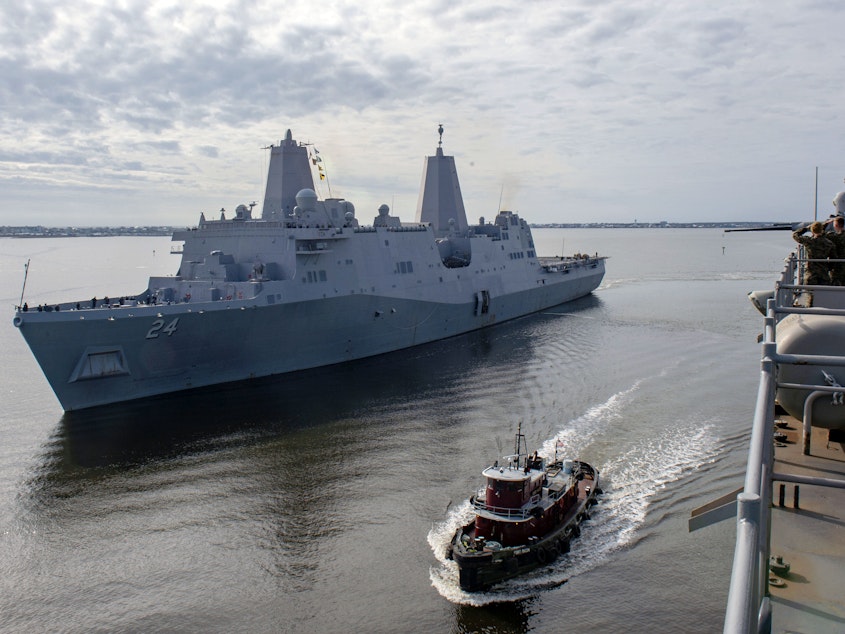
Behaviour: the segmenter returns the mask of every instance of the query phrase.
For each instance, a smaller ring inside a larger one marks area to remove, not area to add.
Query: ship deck
[[[845,502],[845,489],[781,482],[776,477],[773,486],[771,525],[771,555],[791,564],[789,572],[781,577],[770,573],[769,579],[781,579],[783,585],[768,584],[772,611],[772,632],[839,633],[845,631]],[[775,447],[774,473],[824,478],[845,481],[845,442],[829,441],[828,430],[813,427],[809,455],[802,454],[802,423],[783,413],[775,419],[787,440]]]

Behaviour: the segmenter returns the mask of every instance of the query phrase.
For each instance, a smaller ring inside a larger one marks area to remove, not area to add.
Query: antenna
[[[525,441],[525,437],[521,431],[521,420],[518,424],[518,430],[515,441],[515,449],[516,461],[517,467],[519,464],[519,459],[522,454],[522,446]],[[526,447],[526,454],[527,452],[527,445]]]
[[[503,197],[504,183],[502,183],[500,191],[500,196],[498,208],[497,212],[498,211],[502,211],[502,201]]]
[[[442,137],[444,130],[443,125],[439,123],[438,125],[438,129],[440,140],[439,138],[438,147],[442,147]]]
[[[30,259],[28,259],[25,265],[25,272],[22,289],[20,301],[19,306],[20,308],[23,304],[23,300],[28,273],[29,263],[30,265]]]

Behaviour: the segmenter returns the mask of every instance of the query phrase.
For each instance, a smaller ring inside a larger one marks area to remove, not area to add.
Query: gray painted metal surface
[[[307,147],[296,142],[289,131],[279,146],[271,146],[265,199],[260,218],[252,218],[252,206],[239,205],[233,218],[210,220],[202,216],[195,228],[175,232],[172,240],[181,244],[181,263],[175,276],[151,278],[145,290],[95,305],[90,299],[57,304],[40,311],[17,308],[14,319],[64,409],[73,410],[209,385],[313,368],[403,349],[500,323],[587,295],[599,286],[604,274],[604,257],[537,258],[530,226],[515,213],[500,210],[491,223],[468,224],[452,158],[441,151],[427,158],[419,204],[420,223],[403,223],[383,204],[371,225],[360,225],[351,202],[340,199],[318,200],[314,192]]]
[[[845,320],[841,311],[845,288],[813,287],[813,308],[793,308],[793,302],[800,302],[807,288],[795,283],[801,259],[790,257],[767,305],[762,345],[761,377],[756,401],[744,488],[737,498],[737,537],[723,632],[732,634],[780,631],[841,632],[845,619],[841,590],[845,581],[845,536],[843,532],[845,501],[845,445],[836,434],[845,415],[844,388],[826,378],[843,372],[845,349],[830,338],[842,336],[833,327],[845,334]],[[796,562],[800,572],[775,575],[769,567],[774,554]],[[776,405],[784,399],[799,402],[797,421],[791,411],[779,414]],[[793,509],[782,509],[786,483],[794,484]],[[773,492],[775,482],[781,487],[779,508],[772,505]],[[781,351],[783,341],[800,342],[787,353]],[[783,337],[781,331],[795,328],[801,337]],[[784,431],[787,442],[775,438],[775,427]],[[813,320],[820,320],[826,328],[815,332],[813,328]],[[798,485],[805,486],[800,506]],[[810,433],[816,438],[811,452]]]

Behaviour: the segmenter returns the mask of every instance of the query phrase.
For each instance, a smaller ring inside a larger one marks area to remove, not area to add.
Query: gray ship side
[[[729,494],[695,512],[690,524],[691,530],[736,515],[736,540],[723,631],[727,634],[786,632],[845,632],[845,607],[842,588],[845,583],[845,386],[845,285],[807,284],[801,273],[811,260],[803,246],[797,252],[790,255],[773,289],[748,293],[751,300],[765,316],[761,341],[760,380],[752,423],[744,485],[738,494]],[[825,266],[845,265],[845,259],[830,259]],[[833,199],[840,212],[838,201],[845,201],[845,193]]]
[[[443,156],[440,146],[426,164],[416,223],[403,223],[383,205],[370,226],[359,225],[352,203],[341,199],[318,200],[313,190],[307,147],[296,143],[288,131],[286,139],[272,149],[262,218],[252,218],[252,207],[239,206],[234,217],[208,221],[203,215],[195,228],[174,233],[173,240],[181,245],[181,263],[175,276],[151,278],[144,292],[111,300],[69,302],[26,310],[19,306],[13,318],[66,411],[210,385],[318,367],[389,352],[457,335],[535,312],[592,293],[604,275],[603,257],[537,258],[529,225],[514,212],[499,212],[492,223],[467,224],[452,157]]]

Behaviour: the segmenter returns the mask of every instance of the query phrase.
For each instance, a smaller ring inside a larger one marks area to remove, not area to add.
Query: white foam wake
[[[471,519],[473,512],[468,500],[450,511],[445,520],[434,525],[428,535],[428,541],[439,564],[430,568],[431,583],[444,598],[457,604],[478,605],[528,598],[544,588],[555,587],[598,566],[614,552],[635,544],[656,495],[670,484],[690,475],[703,464],[714,463],[722,448],[710,424],[696,421],[676,422],[674,427],[655,432],[632,446],[618,446],[618,455],[600,467],[604,494],[583,527],[581,537],[573,541],[571,553],[561,557],[553,564],[518,578],[498,584],[488,592],[466,593],[459,588],[457,564],[446,559],[447,547],[456,530]],[[569,443],[586,444],[585,436],[599,436],[603,433],[612,434],[625,406],[636,397],[640,381],[628,389],[614,395],[604,403],[593,407],[544,444],[543,450],[553,454],[555,444],[560,438]]]
[[[574,456],[594,438],[612,427],[616,423],[621,421],[627,406],[636,396],[645,379],[640,379],[629,388],[613,395],[605,402],[592,407],[583,414],[569,422],[565,428],[560,430],[555,436],[544,443],[539,451],[540,455],[547,458],[552,458],[555,453],[555,447],[559,445],[565,448],[565,454]]]

